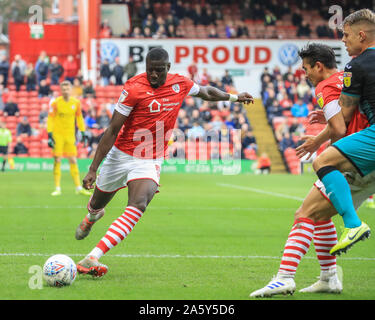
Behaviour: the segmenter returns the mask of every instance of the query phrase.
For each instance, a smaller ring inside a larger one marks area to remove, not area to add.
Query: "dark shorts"
[[[375,124],[360,131],[345,137],[339,140],[332,145],[341,152],[354,166],[362,176],[364,176],[375,170]]]
[[[2,154],[7,155],[8,153],[8,146],[0,146],[0,154]]]

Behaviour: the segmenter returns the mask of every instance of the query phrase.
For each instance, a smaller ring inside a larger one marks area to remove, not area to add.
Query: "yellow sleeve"
[[[78,101],[76,113],[76,121],[78,129],[82,132],[85,131],[85,127],[84,120],[82,114],[81,105],[79,101]]]
[[[57,111],[57,105],[55,100],[51,105],[47,120],[47,132],[49,133],[53,132],[54,124],[55,119]]]

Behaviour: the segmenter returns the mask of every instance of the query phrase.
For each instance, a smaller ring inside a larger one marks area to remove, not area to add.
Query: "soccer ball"
[[[70,285],[74,282],[77,273],[77,269],[76,265],[73,260],[69,257],[65,255],[61,254],[56,255],[52,256],[45,262],[43,269],[43,276],[48,285],[51,286],[60,287]]]

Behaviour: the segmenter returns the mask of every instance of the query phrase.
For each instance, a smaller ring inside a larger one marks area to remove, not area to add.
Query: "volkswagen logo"
[[[299,49],[296,45],[292,44],[284,44],[279,50],[279,51],[278,55],[281,62],[283,64],[287,66],[291,66],[298,62],[299,57],[298,53]]]
[[[106,58],[108,60],[110,64],[114,63],[115,62],[115,58],[119,56],[120,52],[119,48],[114,43],[110,42],[106,42],[101,45],[101,59],[103,62]]]

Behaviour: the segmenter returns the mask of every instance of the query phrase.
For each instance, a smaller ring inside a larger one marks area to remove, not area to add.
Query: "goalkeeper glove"
[[[55,144],[55,141],[54,141],[52,132],[51,132],[49,133],[48,134],[48,145],[50,148],[54,148]]]
[[[86,147],[87,147],[89,143],[89,138],[85,131],[81,131],[81,142],[83,142],[85,148]]]

